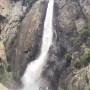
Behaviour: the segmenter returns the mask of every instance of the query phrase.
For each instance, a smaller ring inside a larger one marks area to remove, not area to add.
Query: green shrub
[[[68,53],[66,53],[64,57],[65,57],[67,65],[68,67],[70,64],[72,59],[72,55]]]
[[[34,2],[38,0],[27,0],[26,2],[28,3],[29,7],[31,7]]]
[[[85,28],[81,29],[77,36],[72,38],[71,40],[73,44],[73,46],[75,49],[79,49],[82,44],[85,43],[90,36],[90,27],[83,27]]]
[[[83,54],[84,55],[81,55],[80,59],[81,63],[83,66],[87,66],[90,62],[90,48],[86,48]]]
[[[34,0],[27,0],[27,3],[31,4]]]
[[[84,52],[80,57],[79,59],[75,61],[75,65],[73,65],[77,68],[79,68],[87,66],[90,62],[90,48],[85,48]]]
[[[69,61],[72,59],[72,55],[68,53],[65,54],[65,58],[68,62]]]
[[[82,68],[81,67],[81,63],[79,59],[77,59],[74,64],[74,66],[78,69]]]
[[[89,27],[85,27],[80,31],[79,35],[81,39],[82,40],[86,40],[90,35],[90,28]]]

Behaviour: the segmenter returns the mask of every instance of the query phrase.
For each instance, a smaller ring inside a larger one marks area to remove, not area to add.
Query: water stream
[[[40,85],[39,81],[43,68],[43,67],[46,63],[47,61],[48,53],[49,49],[52,44],[53,32],[53,12],[54,0],[49,0],[48,7],[47,8],[46,17],[44,23],[44,28],[42,42],[41,51],[39,57],[35,60],[28,64],[24,74],[21,80],[22,80],[23,86],[24,84],[23,90],[40,90],[40,86],[39,83]]]

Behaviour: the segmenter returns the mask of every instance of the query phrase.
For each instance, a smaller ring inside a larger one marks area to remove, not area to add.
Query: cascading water
[[[53,22],[52,24],[53,20],[52,22],[53,16],[53,8],[54,0],[49,0],[48,6],[47,9],[46,16],[44,24],[44,29],[42,41],[41,51],[39,57],[35,60],[30,63],[29,63],[23,76],[21,80],[22,80],[23,86],[24,84],[23,90],[40,90],[39,81],[41,73],[43,69],[43,67],[47,61],[48,52],[50,47],[52,43],[53,33]]]

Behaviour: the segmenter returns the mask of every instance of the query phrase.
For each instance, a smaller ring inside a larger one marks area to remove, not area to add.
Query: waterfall
[[[44,28],[42,42],[41,51],[39,57],[35,60],[28,64],[24,74],[22,78],[21,78],[23,85],[24,85],[23,90],[40,90],[39,82],[41,73],[43,69],[43,66],[46,64],[47,60],[48,52],[50,47],[52,43],[53,33],[53,22],[52,24],[53,20],[52,22],[53,16],[53,8],[54,0],[49,0],[48,7],[47,8],[46,17],[44,23]]]

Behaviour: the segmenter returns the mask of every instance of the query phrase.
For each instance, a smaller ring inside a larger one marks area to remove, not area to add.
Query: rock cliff
[[[87,88],[87,86],[89,86],[89,76],[88,77],[89,69],[89,61],[86,65],[87,60],[88,60],[90,60],[89,55],[88,58],[85,53],[88,52],[88,56],[89,54],[90,56],[89,51],[86,50],[90,48],[89,43],[89,35],[86,35],[85,34],[86,31],[89,34],[90,26],[89,28],[90,20],[90,9],[89,11],[90,5],[90,1],[88,0],[55,0],[55,4],[54,9],[55,13],[54,14],[54,20],[55,31],[61,34],[56,34],[58,42],[55,43],[57,44],[61,44],[58,46],[61,50],[61,55],[58,56],[60,56],[59,61],[62,62],[62,59],[63,60],[67,61],[66,62],[62,68],[61,72],[60,70],[59,83],[59,89],[61,90],[89,90],[89,87]],[[86,36],[84,38],[83,35],[85,35]],[[86,58],[83,57],[85,57],[86,55]],[[59,66],[58,68],[60,69]],[[83,61],[84,60],[86,61]]]
[[[90,0],[54,0],[54,5],[53,26],[53,33],[54,31],[53,43],[49,51],[49,55],[47,64],[44,68],[42,75],[43,78],[48,81],[52,89],[50,90],[89,90],[90,88],[90,37]],[[2,67],[3,66],[2,57],[8,57],[6,59],[7,66],[6,64],[4,65],[6,69],[4,70],[8,70],[8,71],[10,75],[5,75],[7,76],[11,78],[11,79],[7,81],[12,82],[15,84],[15,80],[19,82],[20,79],[24,72],[26,68],[28,63],[36,59],[40,52],[41,43],[44,21],[45,18],[48,1],[49,0],[33,0],[31,3],[26,0],[20,1],[22,0],[5,0],[5,2],[2,0],[0,2],[0,41],[5,48],[3,49],[4,55],[5,56],[2,56],[2,50],[0,50],[1,55],[0,56],[0,67]],[[5,85],[9,85],[8,84],[4,82],[1,80]],[[0,49],[2,48],[1,46]],[[0,72],[2,71],[1,69]]]

